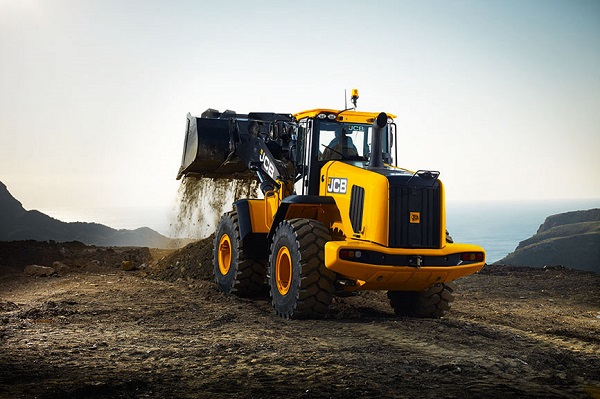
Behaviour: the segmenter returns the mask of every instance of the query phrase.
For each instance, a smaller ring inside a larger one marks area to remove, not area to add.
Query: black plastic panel
[[[354,233],[359,233],[362,229],[364,205],[365,189],[362,187],[354,185],[351,190],[350,213],[349,215]]]
[[[440,244],[440,190],[437,182],[431,185],[421,185],[417,183],[419,179],[413,179],[411,186],[393,186],[390,180],[389,241],[389,246],[398,248],[402,247],[411,248],[439,248]]]

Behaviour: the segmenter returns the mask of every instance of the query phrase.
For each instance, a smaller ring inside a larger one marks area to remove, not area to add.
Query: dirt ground
[[[334,299],[330,317],[323,320],[288,321],[275,316],[267,297],[253,300],[224,295],[215,290],[210,273],[210,239],[174,252],[86,247],[73,244],[37,244],[30,242],[0,247],[0,315],[0,398],[467,398],[600,398],[600,274],[557,268],[542,269],[488,266],[481,273],[458,280],[459,293],[448,316],[437,320],[395,317],[383,292],[370,292],[352,297]],[[23,267],[31,263],[50,265],[55,259],[68,266],[58,275],[36,278],[23,274]],[[138,270],[123,271],[120,261],[129,260]]]

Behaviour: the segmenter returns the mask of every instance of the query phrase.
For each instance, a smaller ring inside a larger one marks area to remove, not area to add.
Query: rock
[[[135,265],[132,261],[129,260],[125,260],[121,262],[121,269],[125,271],[131,271],[136,270],[136,266]]]
[[[52,275],[57,272],[54,268],[46,266],[36,265],[29,265],[25,267],[24,272],[27,275],[34,277],[47,277]]]
[[[566,268],[562,265],[545,265],[544,264],[543,269],[548,270],[565,270]]]
[[[54,261],[52,265],[52,269],[53,267],[57,273],[60,274],[68,272],[70,270],[69,266],[68,266],[62,262],[58,261]]]

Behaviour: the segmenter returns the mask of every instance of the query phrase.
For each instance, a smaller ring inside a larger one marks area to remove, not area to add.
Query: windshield
[[[368,124],[344,123],[321,121],[319,125],[320,129],[319,142],[319,160],[345,159],[360,160],[368,160],[370,153],[370,148],[372,133],[372,125]],[[383,146],[383,152],[388,152],[387,127],[384,131]]]

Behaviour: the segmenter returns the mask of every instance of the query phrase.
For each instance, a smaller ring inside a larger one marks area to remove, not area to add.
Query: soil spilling
[[[232,209],[232,203],[241,198],[257,198],[258,185],[255,176],[251,177],[240,174],[233,177],[199,177],[189,176],[182,179],[178,192],[176,209],[175,213],[176,217],[171,226],[172,237],[200,239],[207,237],[215,231],[218,222],[222,214]]]

